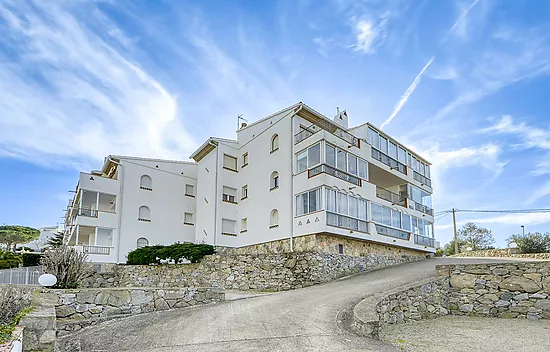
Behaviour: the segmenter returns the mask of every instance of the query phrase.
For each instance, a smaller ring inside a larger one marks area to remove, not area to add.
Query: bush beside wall
[[[21,257],[22,257],[22,262],[24,267],[30,267],[39,266],[42,255],[41,253],[23,253]]]
[[[160,260],[173,259],[176,263],[183,258],[195,263],[199,262],[204,256],[214,254],[215,251],[213,246],[205,244],[181,243],[177,243],[169,246],[163,246],[159,245],[153,246],[148,246],[136,249],[128,254],[128,259],[127,264],[132,265],[139,265],[158,264]]]

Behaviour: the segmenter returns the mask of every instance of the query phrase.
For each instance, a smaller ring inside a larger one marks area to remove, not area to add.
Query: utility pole
[[[453,208],[452,211],[453,220],[454,230],[454,240],[455,250],[455,254],[458,254],[459,252],[458,240],[457,236],[456,217],[455,212],[456,214],[456,209]]]

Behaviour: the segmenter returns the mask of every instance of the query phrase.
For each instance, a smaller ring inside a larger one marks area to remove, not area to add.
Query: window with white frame
[[[296,196],[296,211],[298,216],[313,212],[318,211],[322,209],[321,200],[321,189],[316,189],[301,194]]]
[[[388,142],[387,138],[384,137],[380,135],[379,137],[380,143],[380,151],[387,155],[388,153]]]
[[[318,143],[314,145],[301,152],[296,155],[297,173],[302,172],[318,164],[320,164],[321,160],[321,145],[322,144]]]
[[[136,245],[137,245],[137,248],[141,248],[145,247],[149,245],[149,241],[145,238],[141,237],[142,238],[138,238]]]
[[[433,238],[434,238],[433,228],[433,224],[426,220],[419,218],[417,218],[413,216],[412,219],[412,232],[415,234],[426,237]]]
[[[227,219],[222,219],[222,234],[225,235],[236,236],[236,222],[235,220]]]
[[[430,194],[419,188],[410,184],[408,186],[409,199],[413,200],[416,203],[421,204],[430,208],[432,207],[432,203],[431,194]]]
[[[152,191],[152,178],[148,175],[142,175],[140,179],[140,188],[145,190]]]
[[[113,238],[113,229],[101,228],[97,228],[96,233],[96,243],[94,243],[98,246],[108,246],[106,247],[112,246]]]
[[[242,157],[242,167],[244,167],[248,165],[248,153],[244,153]]]
[[[279,136],[276,134],[272,136],[271,141],[271,152],[274,152],[279,149]]]
[[[368,165],[366,161],[344,150],[331,145],[329,143],[325,143],[325,163],[340,170],[359,177],[366,180],[368,179]]]
[[[327,165],[334,167],[336,167],[336,148],[333,146],[327,143],[325,145],[325,161]]]
[[[184,224],[189,225],[194,225],[194,223],[193,214],[191,213],[185,212],[184,215]]]
[[[398,155],[398,161],[404,164],[407,164],[407,154],[406,150],[400,147],[399,146]]]
[[[223,186],[222,201],[232,203],[236,203],[236,198],[237,190],[233,188],[227,186]]]
[[[398,148],[396,144],[390,141],[389,143],[388,154],[391,157],[395,160],[399,159],[398,158]]]
[[[270,228],[278,227],[278,211],[277,209],[273,209],[270,214]]]
[[[247,230],[247,218],[242,218],[241,221],[241,231],[239,232],[243,233],[241,232],[246,232]]]
[[[371,218],[373,222],[386,226],[394,228],[403,230],[407,232],[414,232],[415,226],[415,218],[410,216],[395,209],[380,205],[376,203],[371,202]],[[411,217],[412,219],[412,229],[411,226]]]
[[[234,157],[226,154],[224,154],[223,159],[223,168],[226,169],[233,171],[237,171],[237,158]]]
[[[195,197],[195,194],[194,185],[186,184],[185,189],[185,194],[186,196]]]
[[[150,209],[146,206],[141,206],[138,211],[138,220],[141,221],[147,222],[151,222],[150,213]]]
[[[337,159],[337,166],[336,166],[338,169],[347,171],[347,153],[343,149],[337,148],[337,153],[336,151]]]
[[[277,171],[275,171],[271,174],[270,179],[270,190],[273,190],[278,188],[279,186],[279,175]]]
[[[377,149],[379,149],[379,145],[378,132],[375,130],[369,127],[367,133],[367,142]]]
[[[248,198],[248,186],[246,185],[245,184],[242,188],[242,199],[244,199]]]
[[[367,220],[367,210],[368,206],[367,200],[340,192],[330,188],[326,188],[326,208],[327,212],[335,213],[362,220]]]
[[[306,150],[297,154],[297,173],[300,173],[306,170],[307,170],[307,150]]]

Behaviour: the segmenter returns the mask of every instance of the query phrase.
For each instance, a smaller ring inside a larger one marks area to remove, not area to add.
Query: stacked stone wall
[[[12,320],[19,311],[28,306],[31,305],[36,287],[28,286],[8,285],[0,284],[0,325],[8,323]]]
[[[475,251],[469,251],[460,253],[452,256],[455,257],[503,257],[527,259],[550,260],[550,253],[531,253],[521,254],[517,248],[508,248],[504,249],[485,250]]]

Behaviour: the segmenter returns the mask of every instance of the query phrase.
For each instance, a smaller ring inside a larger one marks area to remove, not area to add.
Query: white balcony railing
[[[89,254],[110,255],[111,247],[101,246],[87,245],[83,245],[82,247],[82,251],[87,254]]]

